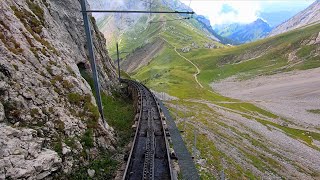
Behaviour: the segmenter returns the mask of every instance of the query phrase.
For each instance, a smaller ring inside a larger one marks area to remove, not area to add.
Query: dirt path
[[[193,75],[195,79],[195,80],[200,87],[203,88],[202,84],[199,82],[197,77],[200,73],[201,72],[199,68],[191,61],[182,55],[177,51],[177,48],[165,39],[161,37],[163,40],[167,42],[170,46],[174,47],[175,52],[181,57],[185,60],[191,64],[196,68],[197,72],[194,74]]]
[[[262,77],[258,77],[253,79],[242,81],[237,81],[234,77],[223,80],[223,81],[211,84],[214,90],[226,96],[242,100],[253,103],[270,111],[287,118],[297,124],[307,127],[320,127],[320,114],[315,114],[307,111],[313,109],[320,109],[320,81],[319,76],[320,72],[320,68],[312,69],[313,70],[298,71]]]

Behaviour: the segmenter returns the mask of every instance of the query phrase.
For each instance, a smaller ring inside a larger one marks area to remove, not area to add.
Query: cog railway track
[[[151,91],[143,85],[135,81],[122,79],[121,81],[127,84],[132,95],[136,97],[137,113],[135,120],[135,125],[136,131],[124,174],[123,179],[126,180],[136,180],[140,179],[151,180],[166,180],[173,179],[172,174],[171,162],[170,161],[169,146],[166,135],[168,134],[163,121],[165,120],[160,107],[155,97]]]

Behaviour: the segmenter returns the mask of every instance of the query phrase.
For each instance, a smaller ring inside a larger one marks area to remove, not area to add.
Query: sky
[[[254,21],[258,18],[261,18],[261,13],[272,13],[288,11],[296,13],[304,9],[314,2],[316,0],[191,0],[191,8],[198,14],[206,16],[210,21],[212,26],[213,25],[236,23],[246,24]],[[190,0],[181,0],[185,4],[189,6]]]

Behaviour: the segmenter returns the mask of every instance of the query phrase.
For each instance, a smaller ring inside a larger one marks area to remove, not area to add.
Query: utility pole
[[[196,158],[197,150],[196,146],[197,140],[196,142],[197,138],[197,131],[195,126],[194,133],[194,141],[193,154],[194,158]]]
[[[120,62],[119,53],[118,42],[116,43],[117,57],[118,71],[118,76],[119,82],[121,78],[120,71]]]
[[[87,41],[87,45],[89,53],[90,62],[93,78],[94,82],[94,86],[96,94],[96,100],[99,112],[105,126],[105,120],[103,112],[101,97],[100,91],[100,87],[99,80],[98,76],[96,63],[94,53],[92,38],[90,24],[87,12],[86,4],[86,0],[81,0],[81,5],[84,23],[86,36]]]
[[[184,126],[183,130],[185,133],[186,129],[186,111],[184,111]]]

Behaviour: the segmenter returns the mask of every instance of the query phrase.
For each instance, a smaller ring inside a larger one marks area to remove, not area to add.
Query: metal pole
[[[118,42],[116,44],[117,54],[117,58],[118,70],[118,74],[119,82],[121,78],[120,71],[120,60],[119,55]]]
[[[197,138],[197,131],[198,130],[194,129],[194,147],[196,150],[196,144],[197,140],[196,142]]]
[[[105,121],[103,111],[101,97],[100,92],[100,88],[98,76],[97,68],[95,60],[93,45],[91,31],[89,20],[86,8],[86,0],[81,0],[81,5],[84,23],[86,36],[87,40],[87,44],[89,53],[90,63],[92,71],[94,83],[94,86],[96,94],[96,100],[98,108],[99,111],[104,124],[105,126]]]
[[[184,111],[184,133],[186,130],[186,111]]]
[[[194,158],[196,158],[196,153],[197,149],[196,146],[197,132],[196,127],[194,130],[194,148],[193,149],[194,153],[193,151],[194,156],[193,154]]]

